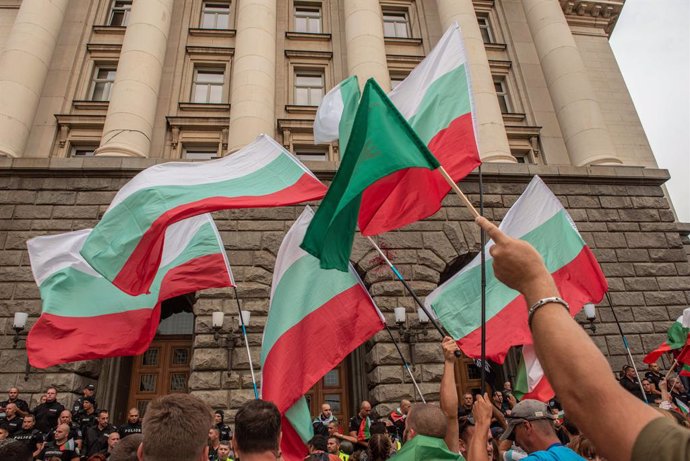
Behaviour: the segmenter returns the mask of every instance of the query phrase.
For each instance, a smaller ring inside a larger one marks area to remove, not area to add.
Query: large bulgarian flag
[[[552,388],[545,375],[542,367],[538,359],[535,351],[533,345],[529,344],[523,346],[522,353],[514,388],[514,395],[518,400],[527,399],[535,399],[543,402],[547,402],[555,396],[555,392]]]
[[[339,364],[351,352],[384,327],[384,319],[350,264],[347,272],[321,269],[318,259],[302,250],[300,246],[314,213],[308,206],[284,238],[278,253],[273,278],[269,313],[264,332],[261,351],[262,383],[262,399],[274,401],[283,416],[281,451],[285,460],[301,461],[307,453],[306,444],[313,434],[309,410],[303,397],[325,374]]]
[[[387,181],[394,173],[408,169],[422,169],[433,170],[440,165],[423,142],[404,119],[374,80],[370,78],[366,84],[354,120],[351,135],[339,168],[309,227],[301,247],[321,260],[321,267],[327,269],[335,268],[347,272],[358,214],[367,189],[379,181]],[[387,182],[390,191],[395,190],[397,181]],[[386,194],[386,190],[378,188],[380,194]],[[423,188],[421,184],[413,187]]]
[[[583,308],[583,304],[600,302],[608,288],[607,282],[601,269],[594,256],[578,232],[571,218],[560,202],[539,177],[535,176],[520,197],[506,215],[499,227],[505,234],[527,241],[540,253],[558,288],[561,295],[569,304],[573,316]],[[425,303],[431,308],[465,354],[474,358],[481,357],[481,278],[480,255],[478,255],[459,272],[427,296]],[[523,296],[503,284],[494,276],[489,249],[493,244],[491,240],[485,247],[486,261],[486,310],[487,314],[486,335],[486,351],[487,357],[501,364],[510,347],[514,345],[533,344],[527,320],[527,307]]]
[[[96,271],[123,291],[131,295],[147,293],[158,271],[166,229],[169,225],[189,217],[221,209],[284,206],[321,198],[327,189],[299,160],[268,136],[260,135],[257,139],[237,152],[216,160],[201,162],[171,162],[150,167],[137,175],[118,192],[101,220],[89,235],[80,253]]]
[[[407,78],[388,94],[389,98],[456,183],[466,176],[481,163],[478,151],[473,120],[473,105],[467,59],[459,27],[456,22],[446,32],[426,58],[413,70]],[[450,187],[439,172],[421,168],[409,168],[394,173],[369,186],[364,194],[358,218],[359,229],[363,235],[374,235],[396,229],[429,216],[437,212]],[[351,91],[333,91],[333,97],[325,96],[321,104],[330,110],[322,110],[333,127],[338,117],[337,109],[342,107],[340,126],[341,133],[351,125],[349,121],[353,116],[351,101],[359,95]],[[341,134],[340,143],[342,153],[347,151]],[[332,141],[335,130],[331,129],[331,138],[319,142]]]
[[[79,252],[92,230],[88,229],[51,236],[39,237],[27,241],[32,270],[42,298],[42,314],[30,331],[27,340],[27,351],[30,363],[37,368],[45,368],[53,365],[75,361],[142,354],[148,347],[158,328],[162,301],[202,289],[233,286],[234,282],[222,242],[210,215],[205,214],[181,221],[168,227],[159,270],[155,275],[150,294],[133,297],[124,293],[90,267]]]

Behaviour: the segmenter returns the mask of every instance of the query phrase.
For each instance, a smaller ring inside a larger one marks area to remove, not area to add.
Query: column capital
[[[608,36],[610,36],[616,24],[624,5],[624,0],[559,0],[567,21],[570,26],[576,26],[602,30]]]

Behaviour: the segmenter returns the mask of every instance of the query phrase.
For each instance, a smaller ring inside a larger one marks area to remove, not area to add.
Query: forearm
[[[495,407],[493,407],[492,411],[493,417],[495,417],[497,421],[505,431],[507,428],[507,423],[505,418],[503,414]]]
[[[444,371],[441,382],[440,391],[440,405],[447,418],[447,427],[446,434],[444,439],[450,451],[457,453],[459,449],[458,403],[457,390],[455,384],[455,378],[454,363],[447,360],[444,363]]]
[[[475,431],[471,439],[468,450],[468,461],[489,461],[487,448],[489,425],[488,423],[486,424],[477,424]]]

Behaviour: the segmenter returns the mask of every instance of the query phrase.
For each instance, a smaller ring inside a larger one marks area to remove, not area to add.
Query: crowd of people
[[[454,369],[457,344],[449,336],[443,339],[444,370],[439,390],[440,406],[403,400],[393,412],[380,418],[373,415],[371,403],[362,401],[357,414],[351,418],[344,432],[328,404],[322,405],[320,414],[313,420],[314,436],[309,442],[307,461],[379,461],[391,458],[395,461],[448,460],[486,461],[495,460],[558,460],[665,461],[690,459],[690,424],[686,414],[689,397],[679,378],[668,379],[652,364],[641,383],[636,381],[635,369],[624,368],[617,383],[604,356],[572,318],[539,254],[528,243],[508,237],[482,217],[476,220],[487,232],[495,244],[490,251],[496,278],[524,295],[536,352],[546,375],[560,399],[545,403],[532,399],[516,400],[509,382],[490,396],[467,394],[458,399]],[[6,413],[0,425],[0,461],[80,461],[222,461],[230,459],[253,461],[280,460],[281,416],[274,403],[258,399],[246,402],[235,415],[235,433],[224,423],[223,412],[214,412],[201,400],[188,394],[173,394],[154,400],[148,406],[142,423],[135,408],[129,411],[127,423],[118,428],[110,424],[108,411],[97,410],[93,387],[89,385],[70,411],[57,402],[57,389],[47,388],[45,400],[30,412],[16,388],[10,389],[8,400],[0,404]]]

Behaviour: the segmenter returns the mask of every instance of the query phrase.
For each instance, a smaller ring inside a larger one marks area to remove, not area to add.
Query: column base
[[[144,153],[138,152],[126,146],[114,144],[110,144],[98,148],[93,154],[97,157],[128,157],[149,158]]]

